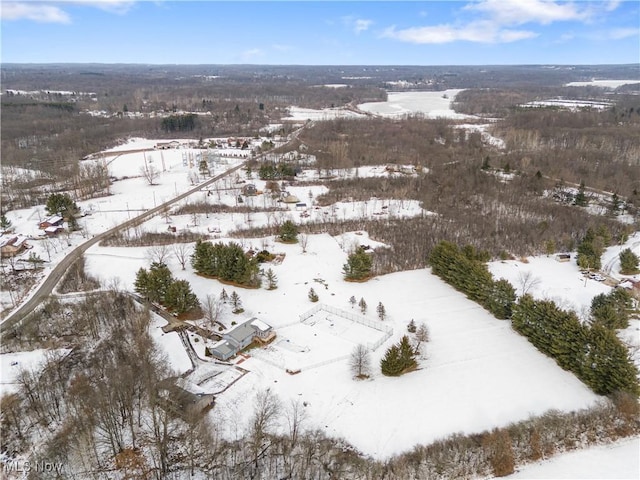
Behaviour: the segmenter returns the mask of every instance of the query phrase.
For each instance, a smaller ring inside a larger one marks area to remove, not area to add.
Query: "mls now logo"
[[[3,468],[4,472],[9,473],[27,473],[31,472],[46,473],[61,473],[63,469],[63,463],[58,463],[43,461],[15,460],[4,461]]]

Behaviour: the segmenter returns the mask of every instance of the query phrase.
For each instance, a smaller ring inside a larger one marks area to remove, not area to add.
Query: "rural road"
[[[246,161],[206,181],[166,202],[135,217],[117,226],[95,236],[78,246],[57,265],[27,301],[0,322],[0,334],[4,333],[22,320],[30,313],[45,299],[49,296],[66,271],[76,260],[82,256],[87,249],[109,236],[121,230],[136,226],[161,212],[175,203],[199,191],[213,183],[237,171],[245,165]]]

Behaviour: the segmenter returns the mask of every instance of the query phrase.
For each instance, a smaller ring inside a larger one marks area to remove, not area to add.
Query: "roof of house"
[[[63,217],[62,217],[58,215],[54,215],[52,216],[47,218],[42,221],[42,223],[46,223],[53,224],[63,221]]]
[[[15,235],[13,236],[0,238],[0,247],[6,247],[10,246],[15,248],[19,248],[25,244],[26,240],[28,240],[28,237],[21,235]]]
[[[236,353],[236,348],[233,347],[229,342],[225,340],[221,340],[215,344],[210,348],[210,352],[215,356],[222,358],[227,358],[232,355]]]
[[[47,233],[54,233],[58,231],[63,229],[63,227],[59,226],[50,226],[46,228],[43,230]]]
[[[267,324],[264,322],[254,317],[249,321],[251,321],[251,325],[256,329],[263,332],[267,332],[271,330],[272,327]]]
[[[235,328],[225,334],[225,336],[236,342],[241,343],[246,340],[246,339],[255,335],[255,330],[251,324],[252,320],[249,320],[235,327]]]

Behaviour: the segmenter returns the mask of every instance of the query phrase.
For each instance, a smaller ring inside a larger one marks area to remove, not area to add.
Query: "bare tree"
[[[210,323],[212,328],[217,323],[219,316],[222,310],[222,300],[220,300],[214,295],[208,294],[205,298],[201,305],[205,319]]]
[[[370,358],[368,349],[362,344],[358,344],[351,353],[350,358],[350,367],[352,372],[356,378],[361,379],[368,378],[370,373]]]
[[[146,164],[140,167],[140,172],[143,177],[148,183],[150,185],[154,185],[155,181],[159,178],[160,173],[158,169],[156,169],[152,164],[144,163]]]
[[[530,290],[540,284],[541,281],[539,277],[535,277],[530,269],[525,272],[520,271],[518,277],[518,282],[520,287],[521,295],[523,296],[527,294]]]
[[[155,263],[159,263],[166,264],[166,263],[171,255],[171,251],[167,245],[156,245],[147,249],[147,257],[151,262]]]
[[[276,425],[281,411],[281,405],[277,396],[269,389],[257,393],[254,403],[254,412],[251,419],[250,426],[250,437],[249,441],[255,467],[257,467],[259,459],[266,453],[270,446],[266,441],[269,433]]]
[[[417,329],[415,333],[415,337],[417,342],[415,349],[419,353],[420,348],[423,343],[427,343],[429,341],[430,335],[428,328],[425,323],[421,323]]]
[[[182,243],[178,243],[173,246],[173,252],[181,266],[184,271],[186,268],[186,264],[189,258],[190,248],[186,244]]]

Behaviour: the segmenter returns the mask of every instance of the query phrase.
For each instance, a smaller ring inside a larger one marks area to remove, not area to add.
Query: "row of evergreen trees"
[[[261,283],[259,272],[259,266],[256,258],[249,258],[239,244],[232,242],[226,244],[222,242],[212,243],[199,240],[196,244],[194,251],[191,257],[191,263],[194,269],[197,273],[247,287],[259,287]]]
[[[149,301],[159,303],[178,314],[181,314],[199,306],[199,301],[196,295],[192,291],[189,282],[185,280],[176,280],[167,266],[163,263],[153,262],[149,270],[142,268],[138,270],[134,284],[134,288],[137,293]]]
[[[513,308],[512,327],[526,337],[538,350],[555,359],[559,366],[572,372],[597,394],[608,395],[618,391],[628,392],[636,395],[640,393],[638,382],[638,372],[630,357],[628,349],[617,337],[615,331],[597,322],[590,325],[581,323],[574,312],[561,310],[553,301],[535,300],[529,295],[522,296]]]
[[[624,328],[628,323],[628,311],[630,299],[627,293],[621,290],[615,290],[608,295],[599,295],[593,299],[591,308],[592,324],[582,324],[575,313],[562,310],[553,301],[535,300],[529,295],[525,295],[516,302],[513,287],[504,280],[495,281],[484,263],[484,256],[471,247],[460,249],[453,243],[442,242],[434,248],[429,260],[433,272],[455,288],[486,308],[498,318],[506,319],[511,318],[513,328],[524,336],[541,352],[555,359],[559,366],[572,372],[596,393],[605,395],[618,391],[640,394],[637,369],[631,360],[628,348],[616,337],[615,328]]]
[[[484,262],[487,257],[486,253],[477,251],[471,246],[467,246],[462,249],[450,242],[442,241],[433,250],[428,260],[433,272],[456,289],[466,294],[468,298],[478,303],[492,313],[496,318],[503,319],[510,318],[512,308],[516,298],[515,290],[509,282],[503,279],[495,281]]]
[[[197,122],[197,115],[193,114],[183,114],[181,115],[172,115],[168,117],[162,119],[161,126],[162,130],[166,132],[180,132],[191,131],[195,129]]]

